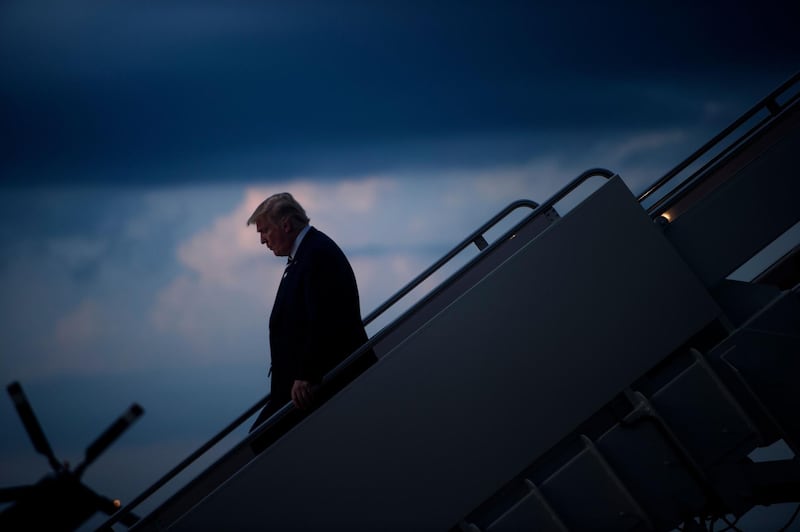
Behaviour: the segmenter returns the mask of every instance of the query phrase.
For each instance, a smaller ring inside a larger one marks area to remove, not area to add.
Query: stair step
[[[567,532],[568,530],[544,497],[541,492],[531,481],[526,479],[525,483],[529,490],[527,494],[501,516],[486,528],[486,532],[516,532],[522,530],[535,530],[539,532]]]
[[[618,476],[636,494],[636,499],[647,512],[653,521],[654,527],[659,530],[671,530],[688,516],[698,514],[708,501],[702,486],[703,480],[698,478],[681,454],[669,440],[656,420],[643,414],[636,420],[615,426],[598,438],[596,445]]]
[[[624,531],[653,530],[653,526],[645,512],[599,451],[587,437],[582,436],[584,447],[578,454],[542,483],[540,487],[542,493],[569,530],[595,530]]]
[[[743,383],[777,426],[783,438],[796,455],[800,455],[800,417],[797,413],[800,409],[800,395],[797,391],[797,381],[800,374],[800,337],[767,333],[756,331],[745,331],[736,346],[721,356],[722,361],[728,364],[733,371],[739,375]]]
[[[692,350],[693,361],[690,366],[659,390],[654,393],[650,399],[653,406],[697,464],[703,469],[707,470],[724,460],[746,457],[761,441],[756,426],[699,352]]]
[[[779,337],[797,337],[800,326],[800,288],[790,291],[786,291],[776,298],[746,321],[742,326],[707,354],[707,359],[714,369],[720,376],[756,425],[762,437],[762,446],[766,446],[786,437],[786,431],[782,430],[781,424],[737,368],[737,364],[747,371],[758,373],[763,371],[788,375],[798,375],[797,367],[781,367],[787,362],[791,362],[791,354],[785,362],[779,364],[767,363],[761,354],[765,351],[771,349],[770,345],[776,342],[781,343],[788,341]],[[783,401],[778,401],[777,408],[780,412],[786,406]],[[786,393],[785,398],[790,401],[794,394]],[[791,425],[795,416],[791,415],[787,425]],[[766,395],[771,395],[772,388],[768,387]],[[779,338],[768,338],[774,334]],[[794,352],[800,352],[796,347]]]

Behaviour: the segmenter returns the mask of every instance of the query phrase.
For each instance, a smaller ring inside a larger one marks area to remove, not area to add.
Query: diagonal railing
[[[535,202],[522,199],[510,204],[457,245],[441,258],[402,288],[385,302],[364,318],[363,322],[365,326],[372,322],[432,275],[470,245],[474,243],[481,252],[488,247],[484,234],[516,209],[526,207],[534,210],[539,206]]]
[[[783,83],[710,140],[690,155],[683,161],[659,179],[637,197],[640,203],[649,199],[658,191],[674,179],[691,165],[732,137],[734,132],[758,114],[766,110],[767,115],[739,136],[701,167],[685,178],[670,191],[647,208],[648,213],[652,215],[662,212],[692,186],[698,182],[703,174],[709,169],[738,149],[755,134],[777,118],[782,112],[800,99],[800,91],[794,94],[790,94],[784,103],[779,101],[780,96],[786,96],[789,91],[800,82],[800,71]]]

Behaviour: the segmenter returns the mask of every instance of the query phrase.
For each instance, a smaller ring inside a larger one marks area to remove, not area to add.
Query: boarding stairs
[[[344,364],[373,348],[380,361],[294,428],[275,432],[294,407],[286,407],[139,522],[134,530],[425,530],[485,532],[525,530],[689,530],[710,517],[741,516],[755,506],[800,501],[800,389],[800,273],[797,247],[765,264],[753,281],[731,280],[731,274],[749,261],[759,261],[763,250],[800,222],[800,94],[797,74],[642,194],[634,195],[617,175],[605,170],[588,170],[545,203],[517,202],[490,220],[370,316],[368,322],[388,310],[445,263],[473,243],[480,251],[477,256],[376,334]],[[484,237],[488,229],[519,208],[532,212],[491,244]],[[567,213],[559,215],[555,205],[592,179],[603,183]],[[749,458],[754,450],[783,442],[795,457],[758,462]],[[105,530],[164,484],[164,479],[100,527]],[[231,425],[251,417],[263,400]],[[201,448],[179,470],[207,449]]]

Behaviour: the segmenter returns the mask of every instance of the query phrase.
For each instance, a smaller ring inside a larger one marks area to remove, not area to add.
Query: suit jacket
[[[347,258],[335,242],[323,233],[311,227],[303,239],[291,264],[287,266],[276,296],[269,322],[269,333],[272,362],[271,395],[273,404],[279,405],[289,401],[293,382],[298,379],[319,383],[325,374],[368,340],[362,323],[358,291],[354,274]]]

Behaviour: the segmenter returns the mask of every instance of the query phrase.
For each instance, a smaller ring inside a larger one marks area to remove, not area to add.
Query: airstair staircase
[[[460,250],[474,243],[482,251],[470,262],[375,335],[344,364],[373,348],[380,361],[299,424],[281,428],[294,410],[290,404],[138,523],[134,530],[428,530],[472,532],[693,529],[709,518],[744,515],[755,506],[800,501],[800,247],[766,260],[761,252],[800,222],[800,75],[796,75],[644,193],[636,197],[619,177],[606,170],[589,170],[544,204],[522,201],[511,205],[366,319],[373,320]],[[482,235],[499,220],[518,208],[532,209],[529,215],[490,245]],[[554,206],[590,178],[604,183],[562,217]],[[782,441],[795,457],[756,462],[752,452]],[[732,280],[730,275],[749,261],[766,261],[753,281]],[[104,525],[105,530],[141,501],[140,497]]]

